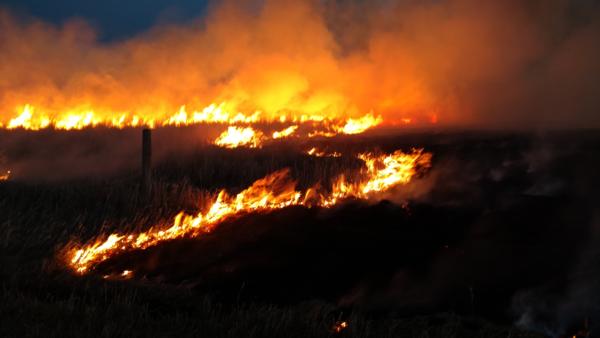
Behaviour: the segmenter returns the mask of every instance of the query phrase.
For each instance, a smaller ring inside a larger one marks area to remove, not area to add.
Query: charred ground
[[[2,336],[20,336],[27,332],[82,336],[146,335],[269,336],[328,336],[335,321],[346,320],[351,326],[341,334],[349,336],[372,336],[507,337],[513,325],[546,334],[561,334],[590,316],[592,325],[598,314],[593,302],[600,299],[597,267],[598,222],[597,193],[600,156],[600,132],[515,133],[418,133],[342,138],[316,142],[320,147],[347,153],[376,148],[386,151],[423,147],[434,154],[432,170],[374,203],[352,201],[328,210],[293,207],[266,214],[246,214],[230,219],[206,236],[170,241],[150,249],[125,253],[97,266],[90,276],[78,277],[65,270],[56,258],[65,244],[73,240],[86,241],[101,233],[139,229],[167,222],[180,210],[196,212],[219,187],[237,191],[268,173],[288,166],[302,187],[330,179],[342,171],[361,165],[350,158],[313,158],[302,153],[309,144],[273,144],[259,150],[223,150],[191,141],[197,132],[190,128],[186,131],[158,130],[155,136],[156,160],[151,196],[140,194],[136,170],[139,159],[135,145],[139,134],[134,131],[76,132],[67,136],[49,131],[20,143],[17,133],[3,134],[3,165],[15,172],[14,179],[0,183],[0,197],[3,304]],[[124,270],[134,270],[133,279],[103,280],[103,275],[117,275]],[[39,157],[52,157],[45,176]],[[95,178],[85,177],[86,167],[94,167]],[[69,154],[62,160],[56,149]]]

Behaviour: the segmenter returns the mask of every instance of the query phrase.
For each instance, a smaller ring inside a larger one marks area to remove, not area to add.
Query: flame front
[[[243,124],[254,124],[259,122],[302,123],[313,122],[315,126],[326,129],[330,132],[349,134],[361,133],[368,129],[381,124],[384,120],[379,116],[375,116],[371,113],[358,118],[344,118],[328,117],[314,114],[310,115],[279,112],[276,116],[263,114],[257,110],[251,114],[245,114],[241,112],[231,113],[237,109],[235,105],[223,102],[219,104],[212,103],[203,108],[189,112],[185,105],[180,106],[179,110],[174,113],[165,112],[148,115],[129,112],[110,112],[98,111],[88,107],[72,108],[62,112],[48,113],[40,112],[32,105],[26,104],[15,109],[16,114],[7,121],[0,120],[0,127],[11,129],[39,130],[47,128],[52,128],[60,130],[74,130],[100,126],[115,128],[122,128],[144,126],[152,127],[165,126],[181,126],[199,124],[223,124],[232,126]],[[292,125],[282,130],[274,133],[273,138],[287,137],[295,132],[298,126]]]
[[[286,138],[296,134],[299,128],[299,124],[304,124],[303,128],[308,131],[298,137],[331,137],[341,134],[359,134],[382,123],[383,119],[370,113],[358,118],[343,118],[327,117],[322,115],[292,114],[280,113],[276,116],[267,116],[257,111],[251,114],[233,113],[235,105],[225,103],[217,104],[213,103],[201,109],[189,112],[185,105],[181,106],[175,114],[165,114],[139,115],[132,113],[97,113],[94,109],[82,108],[74,109],[61,113],[50,114],[40,113],[32,105],[26,104],[17,110],[18,114],[6,122],[0,121],[0,128],[13,129],[38,130],[49,128],[60,130],[77,130],[101,126],[113,128],[123,128],[144,126],[152,128],[168,126],[183,126],[201,124],[219,124],[229,126],[213,143],[218,146],[229,148],[244,147],[258,148],[266,141]],[[289,124],[285,128],[268,134],[255,128],[256,123],[278,123]]]
[[[229,195],[225,190],[221,191],[208,209],[195,215],[188,215],[181,212],[175,218],[171,227],[164,229],[152,229],[136,234],[122,234],[114,233],[102,240],[70,250],[68,254],[68,266],[79,273],[86,273],[97,264],[123,252],[136,249],[144,249],[164,241],[182,237],[194,237],[211,230],[227,217],[247,212],[275,210],[294,205],[301,205],[311,207],[330,207],[345,199],[352,198],[368,199],[378,192],[386,191],[395,186],[407,183],[421,170],[430,166],[431,154],[418,150],[413,150],[410,154],[399,151],[385,155],[377,155],[370,153],[359,154],[358,158],[365,162],[365,168],[360,172],[359,179],[353,181],[342,175],[328,192],[316,187],[303,191],[296,190],[296,182],[290,178],[288,169],[280,170],[254,182],[250,187],[234,196]]]
[[[252,148],[256,148],[261,146],[263,136],[261,132],[255,130],[251,127],[244,127],[246,128],[231,126],[217,138],[214,143],[219,146],[227,148],[234,148],[242,146],[246,146]]]

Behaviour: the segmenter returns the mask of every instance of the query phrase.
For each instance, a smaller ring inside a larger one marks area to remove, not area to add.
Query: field
[[[214,132],[195,128],[155,130],[152,186],[149,195],[140,188],[140,130],[99,129],[69,132],[0,132],[0,170],[12,170],[12,177],[0,184],[0,275],[1,282],[0,337],[50,336],[71,337],[103,336],[318,337],[541,337],[579,330],[584,319],[599,314],[595,308],[598,252],[597,168],[600,164],[600,133],[591,131],[542,133],[391,132],[313,141],[278,142],[259,149],[221,149],[204,143]],[[206,236],[173,240],[148,249],[129,252],[110,259],[83,277],[65,267],[64,248],[113,232],[130,232],[159,225],[168,226],[177,212],[197,213],[222,189],[237,193],[268,173],[288,167],[301,188],[329,182],[340,173],[361,167],[361,163],[346,155],[376,149],[383,152],[420,147],[433,154],[432,168],[408,183],[372,201],[352,200],[329,209],[292,207],[268,213],[251,213],[229,218]],[[344,154],[336,158],[307,156],[306,149],[315,146]],[[104,278],[130,269],[136,272],[132,278]]]

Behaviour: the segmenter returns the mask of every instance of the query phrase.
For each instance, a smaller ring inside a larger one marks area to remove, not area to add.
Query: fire
[[[233,148],[242,146],[254,148],[260,147],[266,141],[286,138],[297,134],[299,123],[304,124],[303,129],[306,133],[296,136],[303,137],[331,137],[341,134],[359,134],[382,123],[383,119],[370,113],[358,118],[334,118],[316,114],[291,114],[282,113],[274,117],[268,117],[257,111],[251,114],[237,113],[231,113],[233,105],[224,102],[219,104],[212,103],[200,110],[189,111],[185,105],[180,106],[179,111],[173,114],[155,114],[148,116],[126,113],[100,113],[86,107],[79,109],[73,109],[61,114],[53,114],[39,113],[33,105],[26,104],[16,111],[20,112],[5,124],[0,120],[0,128],[12,129],[39,130],[50,128],[58,130],[77,130],[101,126],[113,128],[123,128],[144,126],[152,128],[164,126],[183,126],[199,124],[220,124],[227,125],[228,129],[215,140],[214,144],[222,147]],[[291,123],[284,129],[268,133],[256,129],[255,125],[261,123]]]
[[[366,170],[363,172],[367,179],[359,182],[350,182],[346,176],[340,176],[334,186],[330,195],[322,199],[320,205],[323,206],[332,206],[349,197],[363,199],[367,199],[374,193],[386,191],[400,184],[405,184],[409,182],[419,169],[429,168],[431,164],[431,153],[424,153],[422,149],[417,150],[413,149],[412,153],[406,154],[399,150],[389,155],[377,155],[370,153],[362,153],[357,157],[365,162]]]
[[[414,174],[412,171],[415,165],[416,160],[421,161],[419,165],[427,165],[430,161],[430,155],[424,155],[418,158],[403,156],[404,155],[401,151],[397,151],[392,154],[383,157],[383,158],[375,156],[371,154],[362,154],[358,157],[363,160],[372,176],[370,180],[362,188],[362,193],[367,194],[372,191],[381,191],[399,183],[408,183]]]
[[[333,327],[333,330],[335,333],[339,333],[348,328],[348,323],[345,321],[338,321],[340,322],[336,322]]]
[[[20,128],[28,130],[39,130],[47,128],[52,128],[60,130],[75,130],[98,126],[100,125],[117,128],[132,127],[144,124],[150,126],[154,125],[154,120],[145,120],[138,116],[125,114],[112,114],[109,119],[105,119],[90,109],[78,109],[70,110],[56,116],[42,113],[36,113],[36,109],[29,104],[25,104],[18,115],[8,121],[6,125],[6,129],[16,129]]]
[[[376,117],[370,114],[357,118],[334,118],[321,115],[293,114],[280,113],[275,116],[268,116],[257,111],[251,114],[245,114],[241,112],[233,113],[235,105],[224,102],[218,104],[212,103],[202,109],[189,111],[185,105],[180,106],[178,111],[174,113],[157,113],[149,115],[126,112],[113,112],[97,111],[86,106],[78,108],[72,108],[60,113],[46,113],[40,112],[32,105],[26,104],[14,110],[18,113],[6,122],[0,120],[0,126],[9,129],[41,130],[47,128],[62,130],[71,130],[102,126],[114,128],[122,128],[144,126],[150,127],[167,126],[181,126],[199,124],[220,124],[233,125],[277,122],[304,123],[313,122],[315,126],[334,130],[329,132],[352,134],[361,133],[367,129],[381,124],[383,120],[380,116]],[[290,136],[298,129],[298,125],[293,125],[272,134],[274,139]]]
[[[346,199],[353,198],[367,199],[400,184],[408,183],[419,171],[430,166],[431,154],[418,149],[408,153],[397,151],[391,154],[377,155],[370,153],[359,154],[358,157],[365,162],[365,166],[359,174],[359,178],[354,180],[342,175],[327,192],[317,186],[304,191],[296,190],[296,182],[290,178],[288,169],[278,171],[258,180],[245,190],[233,196],[222,190],[207,210],[194,215],[188,215],[181,212],[175,218],[172,225],[165,229],[154,228],[137,234],[111,234],[103,240],[98,240],[93,243],[74,248],[68,252],[68,266],[79,273],[86,273],[97,264],[119,253],[136,249],[144,249],[164,241],[184,237],[194,237],[210,231],[226,218],[233,215],[257,211],[266,211],[279,209],[294,205],[301,205],[309,207],[331,207]]]
[[[169,117],[160,124],[165,125],[173,125],[177,126],[204,123],[219,123],[224,124],[245,123],[247,124],[259,122],[261,120],[261,116],[259,112],[248,115],[241,113],[233,114],[228,111],[226,103],[217,104],[213,103],[199,111],[195,111],[189,114],[188,113],[185,105],[180,107],[179,112]]]
[[[310,132],[308,135],[309,138],[316,137],[333,137],[337,135],[337,133],[329,131],[321,131],[317,130],[317,131]]]
[[[101,126],[113,128],[123,128],[144,126],[152,128],[164,126],[183,126],[199,124],[221,124],[229,126],[213,143],[218,146],[229,148],[243,147],[258,148],[268,141],[287,138],[294,134],[300,137],[331,137],[341,134],[359,134],[382,123],[383,119],[370,113],[358,118],[334,118],[323,115],[283,113],[269,117],[256,110],[253,114],[245,114],[240,112],[234,113],[235,105],[224,102],[218,104],[212,103],[200,110],[190,110],[183,104],[175,114],[153,114],[148,116],[129,113],[100,113],[87,107],[69,110],[60,114],[39,113],[32,105],[26,104],[16,111],[19,113],[5,124],[0,120],[0,128],[12,129],[39,130],[50,128],[58,130],[77,130]],[[266,123],[276,123],[291,124],[283,129],[267,133],[256,128],[256,124]],[[303,124],[304,134],[298,134],[299,124]]]
[[[287,137],[293,134],[298,128],[298,126],[297,125],[293,125],[280,131],[276,131],[272,134],[272,138],[274,139],[283,138]]]
[[[40,117],[34,121],[33,116],[33,109],[30,105],[25,105],[21,113],[17,116],[13,118],[8,122],[7,127],[9,129],[22,128],[27,129],[36,130],[48,127],[51,121],[46,117]]]
[[[227,130],[220,135],[214,142],[216,145],[228,148],[234,148],[242,146],[246,146],[252,148],[256,148],[261,146],[262,142],[263,134],[260,132],[255,130],[251,127],[247,127],[243,128],[240,127],[230,126]]]
[[[320,157],[341,157],[342,155],[341,153],[337,152],[328,153],[315,147],[314,147],[310,149],[305,153],[311,156]]]
[[[345,124],[341,127],[337,126],[333,128],[339,132],[346,134],[358,134],[363,132],[370,128],[378,125],[382,123],[383,119],[379,116],[376,117],[371,113],[360,118],[356,119],[349,118]]]

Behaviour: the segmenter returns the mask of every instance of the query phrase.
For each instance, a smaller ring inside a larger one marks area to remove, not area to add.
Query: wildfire
[[[385,155],[377,155],[369,153],[359,154],[358,158],[365,160],[365,166],[359,174],[359,179],[353,180],[342,175],[333,185],[330,190],[325,191],[317,186],[304,191],[297,190],[295,181],[289,177],[289,169],[280,170],[254,182],[250,187],[234,196],[229,195],[225,190],[221,191],[208,209],[195,215],[187,215],[182,212],[177,215],[169,228],[163,229],[154,228],[137,234],[122,234],[114,233],[102,240],[70,250],[68,254],[68,265],[78,273],[86,273],[95,265],[119,253],[135,249],[144,249],[163,241],[183,237],[194,237],[211,230],[227,217],[238,214],[259,211],[275,210],[294,205],[301,205],[311,207],[330,207],[345,199],[354,198],[366,199],[374,196],[375,193],[385,191],[399,184],[407,183],[421,170],[430,167],[431,154],[418,149],[407,154],[400,151]]]
[[[258,110],[252,114],[236,113],[230,113],[235,106],[225,103],[217,104],[213,103],[200,110],[196,111],[189,111],[184,104],[175,114],[155,114],[148,116],[129,113],[97,113],[94,109],[84,108],[73,109],[60,114],[52,114],[40,113],[31,105],[27,104],[18,109],[18,114],[4,123],[0,120],[0,128],[13,129],[38,130],[49,128],[60,130],[77,130],[101,126],[113,128],[121,128],[145,126],[152,128],[164,126],[182,126],[198,124],[221,124],[229,126],[213,143],[219,146],[230,148],[243,146],[253,148],[260,147],[266,141],[286,138],[297,134],[299,123],[303,123],[305,132],[298,137],[331,137],[341,134],[359,134],[382,123],[384,119],[371,113],[358,118],[333,118],[321,115],[289,114],[282,113],[274,117],[263,116]],[[286,123],[291,124],[283,129],[268,133],[255,128],[257,123]]]
[[[166,113],[146,115],[127,112],[113,112],[97,111],[88,107],[71,108],[59,113],[48,113],[38,112],[34,106],[26,104],[14,110],[18,113],[11,118],[0,122],[0,127],[8,129],[14,129],[39,130],[49,128],[64,130],[82,129],[91,127],[102,126],[114,128],[120,128],[144,126],[152,127],[165,126],[181,126],[199,124],[224,124],[232,126],[242,124],[253,124],[261,122],[300,123],[312,122],[334,134],[338,133],[353,134],[360,133],[383,122],[380,116],[375,117],[371,114],[356,118],[340,119],[327,117],[322,115],[292,114],[281,113],[276,116],[267,116],[258,111],[251,114],[245,114],[241,112],[233,113],[234,105],[223,102],[219,104],[213,103],[199,110],[188,111],[186,106],[182,105],[176,113]],[[291,136],[299,126],[292,125],[283,130],[273,133],[273,139]]]

